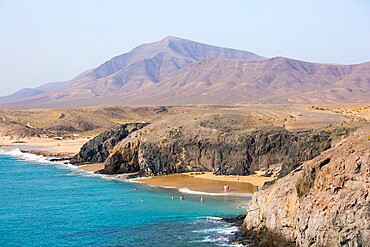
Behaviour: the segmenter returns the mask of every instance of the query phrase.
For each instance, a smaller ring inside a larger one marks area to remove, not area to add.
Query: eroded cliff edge
[[[275,169],[281,169],[280,175],[283,176],[302,163],[318,155],[323,151],[331,147],[333,137],[347,135],[349,130],[343,127],[315,129],[311,130],[289,131],[284,128],[259,123],[254,119],[246,119],[237,114],[222,115],[218,114],[209,114],[189,118],[186,114],[183,119],[179,116],[163,119],[131,134],[115,147],[105,163],[104,173],[110,174],[127,173],[138,173],[151,176],[194,171],[212,171],[219,174],[230,174],[247,175],[259,170],[269,171]]]
[[[74,156],[72,162],[73,164],[96,163],[100,163],[104,162],[108,157],[115,146],[129,135],[134,132],[148,125],[148,123],[133,123],[123,124],[115,127],[100,134],[89,141],[82,146],[78,154]]]
[[[365,127],[357,130],[354,134],[338,143],[332,148],[324,152],[312,160],[308,161],[271,186],[255,193],[249,206],[248,214],[244,223],[244,230],[247,236],[264,246],[279,246],[283,245],[302,246],[369,246],[370,240],[370,127]]]

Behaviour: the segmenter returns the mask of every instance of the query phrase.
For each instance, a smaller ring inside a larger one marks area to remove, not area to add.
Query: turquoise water
[[[198,195],[185,194],[185,201],[178,200],[179,193],[174,190],[151,187],[135,183],[117,181],[91,174],[84,173],[64,165],[59,165],[22,160],[16,157],[2,154],[0,160],[0,246],[223,246],[227,245],[227,236],[237,228],[221,221],[219,217],[232,217],[245,212],[245,202],[248,198],[243,198],[216,196],[205,196],[205,203],[200,203]],[[171,194],[175,194],[175,200],[171,200]],[[33,160],[46,161],[38,157]]]

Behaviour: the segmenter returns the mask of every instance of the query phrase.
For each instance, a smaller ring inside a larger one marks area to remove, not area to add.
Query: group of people
[[[180,195],[179,199],[182,201],[183,199],[184,201],[184,195]],[[174,194],[172,194],[171,199],[172,200],[174,200]]]
[[[182,201],[183,199],[184,201],[184,195],[180,195],[179,199]],[[204,202],[204,198],[202,195],[200,198],[201,203],[202,202]],[[174,200],[174,194],[172,194],[171,199],[172,200]],[[133,191],[137,191],[137,188],[135,187],[134,186]],[[139,201],[144,202],[144,200],[142,199]],[[132,202],[131,203],[132,205]]]
[[[183,199],[184,201],[184,195],[180,195],[179,199],[182,201]],[[202,202],[204,202],[204,198],[202,195],[200,198],[201,203]],[[174,196],[172,193],[171,200],[174,200]]]

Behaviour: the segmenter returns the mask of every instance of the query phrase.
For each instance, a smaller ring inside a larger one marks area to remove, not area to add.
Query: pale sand
[[[82,170],[94,172],[104,169],[104,163],[93,163],[95,164],[90,164],[86,165],[78,166],[78,168],[82,169]]]
[[[86,143],[89,139],[83,138],[57,140],[49,138],[22,138],[14,140],[7,137],[0,137],[0,147],[3,146],[13,147],[21,149],[30,150],[41,150],[48,151],[52,153],[61,153],[66,154],[64,153],[74,154],[78,153],[82,145]],[[18,143],[22,141],[24,143]]]
[[[271,176],[272,177],[265,177],[263,176],[264,172],[258,171],[256,171],[256,174],[252,175],[245,176],[229,175],[215,175],[211,172],[199,173],[186,173],[186,174],[195,178],[203,179],[207,179],[220,181],[227,182],[235,182],[250,183],[254,185],[255,186],[262,187],[265,182],[273,181],[275,179]]]
[[[176,174],[164,176],[158,176],[146,179],[140,180],[142,182],[146,184],[151,185],[163,187],[173,187],[178,189],[183,188],[187,188],[193,191],[198,191],[210,193],[224,193],[224,186],[227,183],[230,187],[230,191],[225,193],[248,193],[250,194],[255,192],[257,188],[262,186],[264,182],[273,180],[273,178],[258,177],[257,175],[247,176],[239,176],[239,183],[236,176],[216,176],[211,173],[200,174],[196,173],[185,173],[183,174]]]

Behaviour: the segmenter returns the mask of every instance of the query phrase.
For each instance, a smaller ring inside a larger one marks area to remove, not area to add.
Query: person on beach
[[[180,195],[180,199],[181,201],[184,200],[184,195]]]
[[[224,188],[225,192],[228,192],[230,188],[229,185],[226,184]]]
[[[228,185],[224,184],[224,192],[227,192],[227,186]]]

